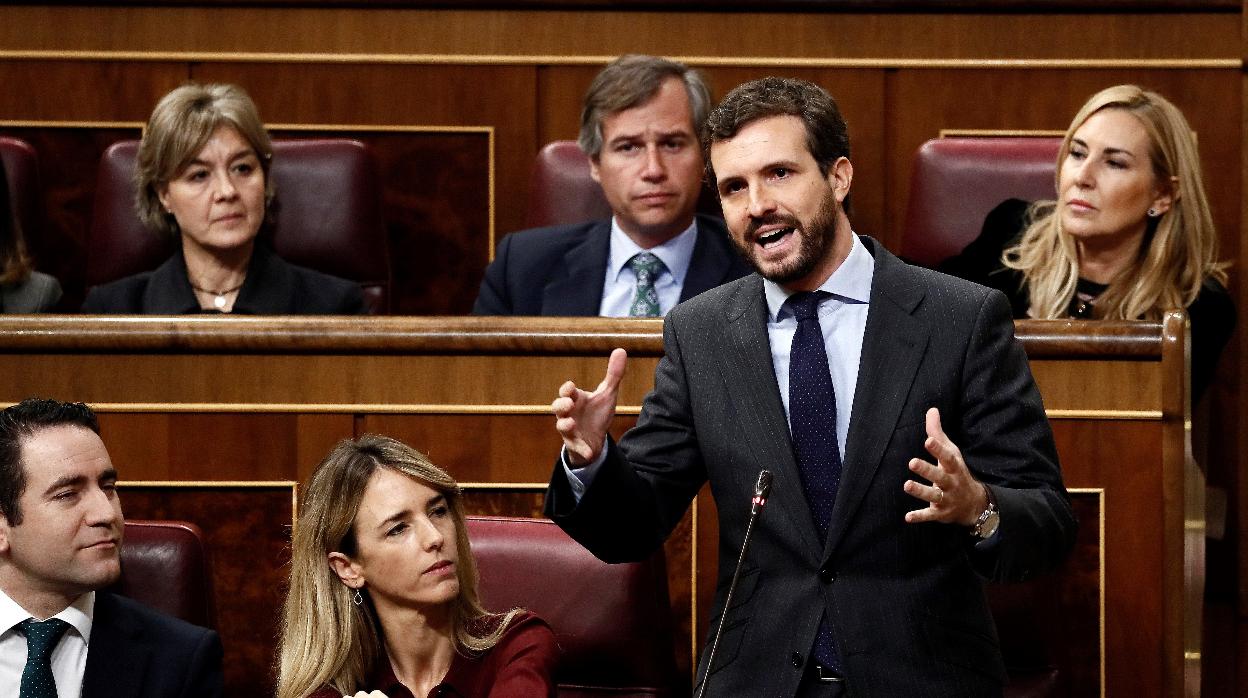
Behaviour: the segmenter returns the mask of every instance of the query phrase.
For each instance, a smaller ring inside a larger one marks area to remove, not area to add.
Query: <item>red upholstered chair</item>
[[[525,226],[540,227],[580,223],[611,218],[612,210],[598,183],[591,178],[590,161],[575,141],[563,140],[550,142],[540,150],[535,162],[531,176]],[[722,218],[722,212],[716,195],[705,186],[699,198],[697,212]]]
[[[154,521],[130,520],[125,522],[124,538],[122,548],[122,573],[119,580],[110,590],[185,621],[205,627],[215,627],[215,613],[212,600],[210,568],[202,534],[196,525],[180,521]]]
[[[41,192],[39,178],[37,153],[27,142],[18,139],[0,136],[0,162],[3,166],[8,184],[10,205],[12,209],[9,213],[16,228],[26,236],[38,235],[41,229],[39,196]]]
[[[923,144],[916,154],[912,168],[910,192],[899,254],[910,261],[931,267],[959,252],[979,235],[986,215],[1008,197],[1028,200],[1055,198],[1055,165],[1061,137],[950,137],[930,140]]]
[[[675,696],[676,671],[665,567],[661,551],[645,563],[609,564],[599,561],[549,520],[468,516],[468,530],[481,579],[480,586],[483,604],[491,611],[523,606],[545,619],[554,630],[563,654],[556,674],[561,698],[600,696]]]
[[[387,232],[382,216],[381,191],[375,162],[363,142],[343,139],[275,140],[272,173],[277,192],[271,242],[278,255],[290,262],[360,283],[372,314],[383,313],[389,309],[391,277]],[[158,267],[174,250],[175,241],[156,234],[144,227],[135,215],[133,182],[138,141],[121,141],[107,148],[100,162],[89,241],[87,284],[92,286]]]
[[[598,183],[590,176],[590,161],[575,141],[564,140],[550,142],[540,150],[535,161],[530,181],[529,202],[525,223],[526,227],[539,227],[577,223],[608,218],[612,215],[611,209]]]

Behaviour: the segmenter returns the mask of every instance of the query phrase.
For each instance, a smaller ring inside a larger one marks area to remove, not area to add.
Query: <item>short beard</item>
[[[781,285],[786,285],[810,275],[822,261],[834,243],[839,211],[839,205],[830,189],[825,195],[815,216],[807,225],[791,216],[777,214],[751,221],[744,237],[740,242],[734,235],[733,240],[738,251],[753,268],[764,278]],[[758,227],[774,224],[793,226],[795,235],[800,235],[799,255],[793,261],[770,272],[765,272],[756,261],[753,239]]]

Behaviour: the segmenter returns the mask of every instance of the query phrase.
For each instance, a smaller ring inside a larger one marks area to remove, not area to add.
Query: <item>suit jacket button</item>
[[[824,583],[831,583],[835,578],[833,570],[829,567],[825,566],[819,570],[819,578]]]
[[[803,664],[803,658],[801,654],[797,652],[793,652],[791,656],[792,665],[796,668],[801,668]]]

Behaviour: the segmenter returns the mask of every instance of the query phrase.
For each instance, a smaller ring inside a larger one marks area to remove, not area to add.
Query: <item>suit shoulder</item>
[[[675,306],[666,316],[669,321],[681,325],[707,318],[718,318],[721,311],[740,294],[756,292],[761,293],[761,279],[755,274],[751,273],[708,290]]]
[[[37,313],[51,311],[62,297],[62,289],[57,279],[49,275],[33,270],[26,280],[0,288],[0,295],[3,299],[4,312],[17,313]]]
[[[539,254],[545,252],[559,253],[584,241],[594,229],[605,224],[609,226],[609,221],[592,221],[583,223],[524,229],[507,234],[500,242],[500,246],[506,244],[511,254]]]
[[[124,596],[107,592],[98,592],[97,603],[105,607],[111,604],[113,612],[120,616],[124,615],[136,624],[143,627],[144,631],[161,644],[175,644],[179,646],[196,646],[206,638],[214,635],[215,631],[199,626],[169,615]]]
[[[365,311],[365,303],[362,290],[359,285],[353,281],[301,266],[289,264],[303,292],[297,296],[300,307],[299,312],[310,314],[359,314]]]
[[[82,311],[86,313],[103,314],[136,313],[142,312],[142,300],[153,273],[149,271],[136,274],[93,287],[88,292],[82,306]]]

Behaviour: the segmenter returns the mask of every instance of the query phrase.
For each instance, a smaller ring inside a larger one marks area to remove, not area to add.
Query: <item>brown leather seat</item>
[[[916,153],[912,167],[910,193],[899,255],[909,261],[932,267],[959,252],[979,235],[986,215],[1007,198],[1021,198],[1029,201],[1055,198],[1055,165],[1061,137],[950,137],[926,141]]]
[[[125,524],[122,552],[122,573],[118,582],[109,589],[167,614],[197,625],[210,628],[215,626],[215,613],[212,599],[210,567],[202,533],[195,524],[179,521],[128,520]]]
[[[24,236],[34,236],[39,234],[42,226],[39,216],[41,208],[39,200],[41,192],[39,178],[37,154],[33,147],[25,141],[0,135],[0,163],[4,170],[4,178],[8,183],[11,221]]]
[[[481,599],[488,609],[497,611],[519,606],[533,610],[553,627],[563,654],[557,673],[560,697],[603,696],[674,696],[676,675],[670,608],[662,552],[643,563],[607,564],[597,559],[549,520],[468,516],[468,530],[480,574]]]
[[[277,193],[270,242],[278,255],[290,262],[360,283],[372,314],[389,311],[391,276],[387,232],[382,216],[381,192],[375,162],[363,142],[343,139],[275,140],[272,171]],[[134,213],[134,175],[138,141],[122,141],[108,147],[101,159],[89,238],[87,285],[92,286],[155,268],[173,253],[175,242],[145,228]]]
[[[612,210],[598,183],[592,179],[589,159],[575,141],[564,140],[550,142],[538,152],[531,175],[525,225],[530,228],[580,223],[611,218]],[[698,212],[722,218],[722,211],[715,193],[704,186],[697,205]]]

